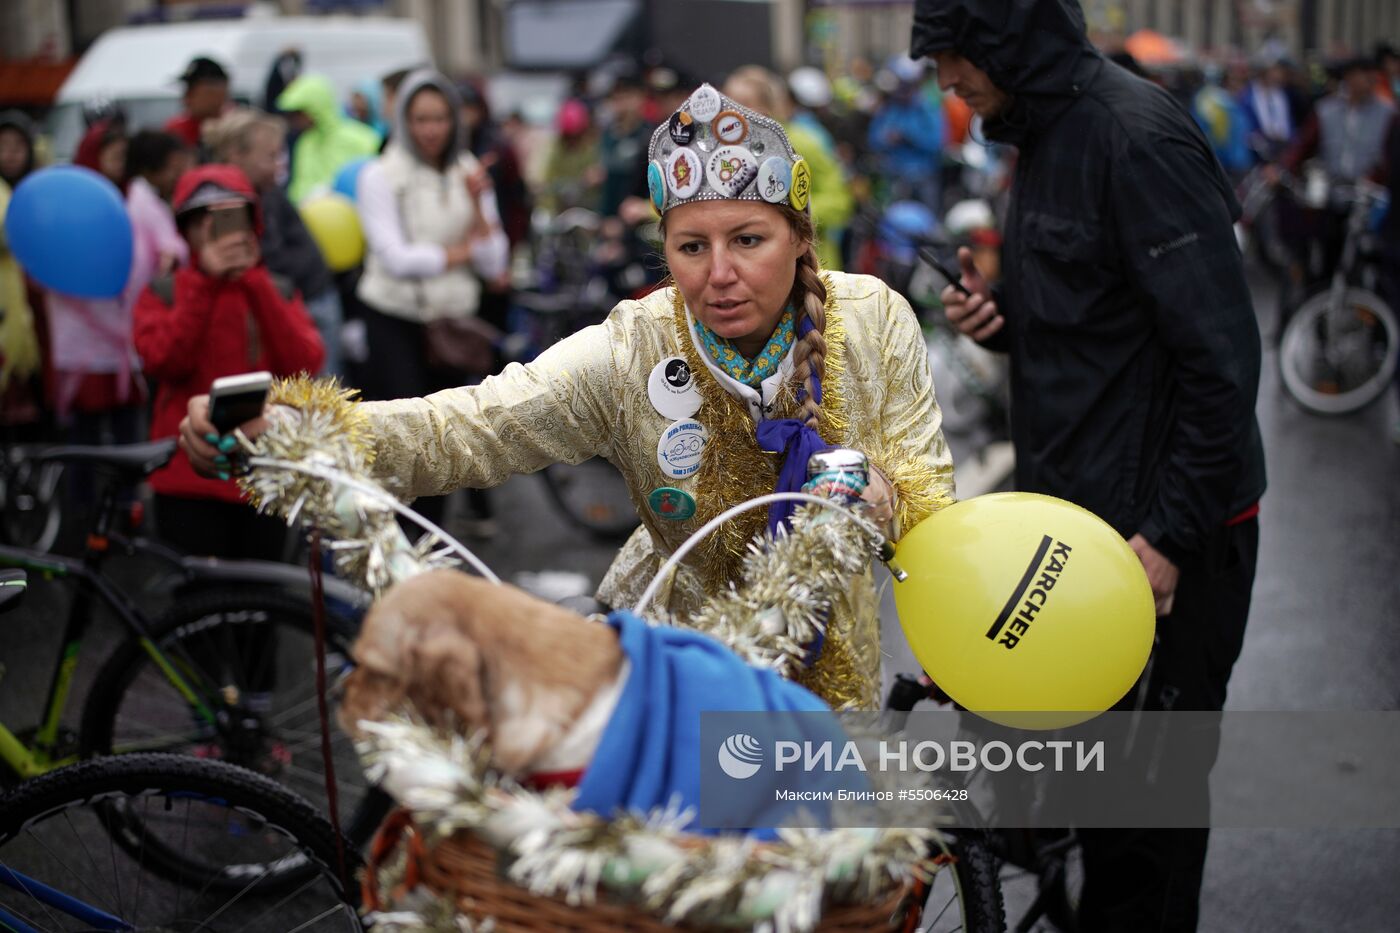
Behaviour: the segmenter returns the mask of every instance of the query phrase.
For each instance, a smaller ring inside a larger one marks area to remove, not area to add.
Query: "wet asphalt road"
[[[1283,394],[1272,353],[1267,353],[1258,410],[1267,450],[1270,487],[1262,506],[1260,558],[1251,617],[1243,652],[1232,678],[1228,708],[1240,710],[1347,709],[1400,710],[1400,489],[1400,447],[1392,439],[1400,411],[1393,393],[1359,414],[1327,420],[1303,412]],[[1400,929],[1400,887],[1393,882],[1400,863],[1400,831],[1306,831],[1227,830],[1213,833],[1203,895],[1201,929],[1210,933],[1342,930],[1370,933]],[[493,494],[502,531],[490,541],[468,542],[503,576],[549,569],[582,575],[585,579],[553,578],[552,584],[596,583],[608,565],[614,546],[597,543],[559,519],[538,477],[517,477]],[[25,607],[0,619],[0,656],[6,671],[0,686],[0,719],[15,727],[31,721],[47,683],[59,637],[58,617],[65,603],[55,587],[35,587]],[[78,670],[77,699],[116,633],[116,622],[99,618]],[[916,669],[895,619],[885,613],[886,676]],[[1268,348],[1274,320],[1273,294],[1263,285],[1257,290],[1261,327]],[[139,589],[153,584],[150,569],[134,561],[118,562],[120,574]],[[950,436],[960,467],[974,466],[975,442]],[[959,476],[965,489],[989,480],[988,476]],[[76,702],[68,719],[76,724]]]

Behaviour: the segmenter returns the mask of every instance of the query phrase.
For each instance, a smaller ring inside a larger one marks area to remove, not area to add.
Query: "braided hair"
[[[815,233],[810,215],[782,204],[779,208],[789,222],[795,235],[807,242],[808,248],[799,258],[790,301],[795,310],[799,332],[803,316],[812,323],[812,328],[795,343],[793,352],[802,410],[802,419],[815,430],[820,414],[820,381],[824,378],[827,347],[825,338],[827,289],[820,275],[821,270],[815,247]]]

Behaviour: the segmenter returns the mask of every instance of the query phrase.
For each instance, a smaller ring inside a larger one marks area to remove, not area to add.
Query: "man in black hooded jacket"
[[[1239,207],[1208,143],[1187,113],[1165,92],[1106,60],[1087,40],[1076,0],[917,0],[910,55],[934,59],[942,88],[958,94],[982,117],[987,138],[1018,147],[1019,155],[1004,232],[1003,285],[991,292],[965,250],[960,257],[969,298],[948,287],[943,296],[949,317],[964,333],[1010,356],[1017,489],[1063,497],[1098,514],[1126,538],[1144,565],[1157,602],[1159,643],[1147,700],[1156,709],[1221,710],[1247,618],[1258,543],[1257,505],[1265,487],[1262,446],[1254,414],[1261,344],[1233,228]],[[1084,832],[1085,889],[1081,909],[1085,930],[1195,930],[1207,830]],[[1190,793],[1208,801],[1204,774]]]

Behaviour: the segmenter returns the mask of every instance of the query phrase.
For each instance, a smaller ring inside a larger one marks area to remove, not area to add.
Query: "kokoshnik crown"
[[[679,205],[698,201],[728,199],[753,200],[776,204],[786,203],[799,210],[809,211],[811,177],[810,166],[793,148],[779,122],[742,106],[707,83],[701,85],[667,121],[656,128],[650,143],[647,176],[651,203],[659,215]]]

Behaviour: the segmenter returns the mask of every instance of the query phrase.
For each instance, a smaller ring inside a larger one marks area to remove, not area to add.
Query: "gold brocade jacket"
[[[574,333],[525,365],[514,364],[478,385],[446,390],[425,398],[363,403],[375,442],[374,472],[403,495],[439,495],[462,487],[488,487],[557,462],[577,463],[599,455],[623,474],[643,524],[619,552],[599,589],[598,598],[608,606],[631,609],[665,559],[694,531],[729,506],[774,490],[781,456],[759,450],[750,409],[723,388],[701,361],[677,290],[666,287],[639,301],[621,301],[603,323]],[[877,278],[827,272],[826,374],[819,431],[829,443],[863,450],[895,487],[897,528],[907,528],[954,499],[953,466],[943,435],[922,331],[908,303]],[[870,573],[841,598],[830,620],[822,653],[802,681],[835,707],[877,708],[880,677],[878,602]],[[657,442],[674,420],[657,412],[648,396],[648,377],[657,363],[672,356],[686,357],[697,380],[702,402],[693,417],[710,432],[697,472],[679,480],[661,472]],[[687,558],[682,570],[660,590],[659,605],[678,625],[714,589],[739,578],[746,542],[766,527],[766,511],[759,508],[725,525]],[[683,489],[697,501],[694,515],[680,522],[658,516],[648,505],[648,494],[663,485]],[[771,417],[794,417],[798,407],[792,384],[779,390]]]

